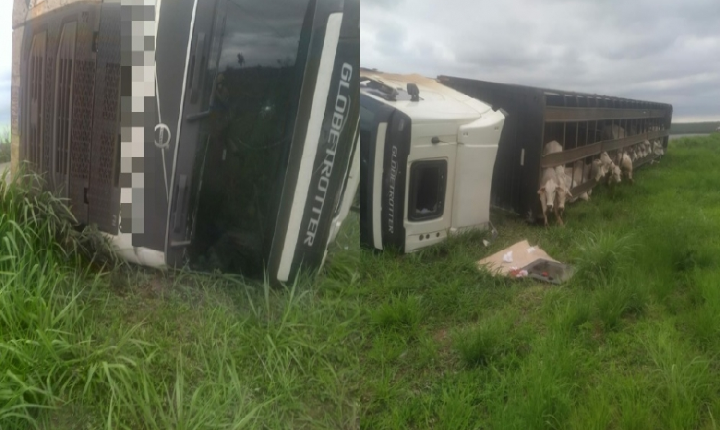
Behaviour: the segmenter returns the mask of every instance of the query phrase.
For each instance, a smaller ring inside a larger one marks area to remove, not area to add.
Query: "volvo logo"
[[[161,123],[156,125],[154,130],[155,132],[155,146],[160,149],[166,149],[169,147],[169,143],[171,138],[171,134],[169,129],[166,124]],[[167,138],[164,137],[167,136]]]

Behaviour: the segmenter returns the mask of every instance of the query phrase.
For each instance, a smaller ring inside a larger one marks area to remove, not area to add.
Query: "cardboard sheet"
[[[479,261],[478,264],[479,267],[485,267],[488,271],[502,275],[509,275],[514,268],[519,269],[539,259],[543,259],[559,263],[558,261],[552,258],[544,251],[537,246],[531,246],[526,239],[513,245]],[[503,257],[512,250],[512,262],[505,262]]]

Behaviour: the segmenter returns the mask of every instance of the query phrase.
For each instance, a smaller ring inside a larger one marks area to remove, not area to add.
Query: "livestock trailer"
[[[121,256],[132,262],[155,267],[182,266],[268,277],[272,282],[287,282],[302,270],[315,271],[323,265],[329,245],[348,212],[358,187],[359,43],[360,0],[14,0],[13,17],[12,143],[14,172],[21,160],[44,177],[48,188],[66,199],[81,225],[95,225],[109,237]]]
[[[500,142],[492,182],[491,202],[493,207],[511,212],[524,217],[533,222],[542,218],[542,210],[538,195],[541,172],[543,168],[561,165],[571,166],[578,160],[590,161],[604,152],[624,150],[645,141],[659,140],[666,151],[672,115],[672,105],[668,104],[601,95],[563,91],[527,86],[488,82],[448,76],[438,76],[439,82],[460,92],[488,103],[496,109],[501,109],[508,113]],[[554,140],[563,145],[563,152],[543,155],[543,145]],[[591,189],[596,184],[594,179],[572,187],[571,193],[576,196]],[[653,153],[634,162],[635,168],[650,161],[658,156]]]
[[[489,224],[491,178],[504,122],[503,112],[492,110],[490,106],[430,79],[417,75],[396,75],[363,69],[361,73],[361,111],[360,115],[361,157],[360,213],[361,223],[361,246],[366,249],[382,250],[391,248],[404,252],[411,252],[443,241],[450,234],[471,229],[485,229]]]

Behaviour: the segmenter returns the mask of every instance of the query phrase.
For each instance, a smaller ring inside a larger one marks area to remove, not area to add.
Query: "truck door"
[[[219,51],[222,41],[226,0],[212,0],[200,2],[196,0],[189,44],[189,53],[184,72],[184,81],[181,92],[178,128],[172,134],[174,153],[170,153],[170,163],[169,202],[167,218],[166,249],[168,264],[174,265],[182,262],[187,246],[191,243],[193,222],[190,215],[192,184],[196,186],[195,191],[199,190],[207,143],[210,138],[208,131],[211,125],[210,116],[210,97],[217,74]],[[161,93],[165,98],[172,95],[165,93]],[[218,166],[211,166],[212,170],[217,171]]]
[[[301,39],[301,33],[310,33],[306,16],[314,10],[314,2],[303,0],[290,2],[244,0],[218,0],[198,8],[192,33],[191,49],[182,105],[178,145],[171,183],[166,252],[169,265],[187,262],[202,270],[218,269],[250,275],[262,274],[272,240],[288,157],[305,62],[298,63],[309,41]]]
[[[457,142],[442,142],[434,144],[430,143],[430,139],[426,139],[429,143],[421,145],[413,145],[408,158],[407,172],[408,171],[405,226],[406,235],[405,242],[405,251],[409,252],[444,240],[451,226],[455,166],[457,146]],[[437,134],[448,136],[457,135],[457,127],[453,123],[448,127],[439,127],[434,130],[443,130]]]

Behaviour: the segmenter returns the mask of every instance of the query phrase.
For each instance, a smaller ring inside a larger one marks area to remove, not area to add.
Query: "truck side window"
[[[439,218],[443,215],[446,185],[447,167],[447,160],[428,160],[426,161],[417,161],[412,164],[410,171],[410,182],[408,216],[408,221],[422,221]]]

